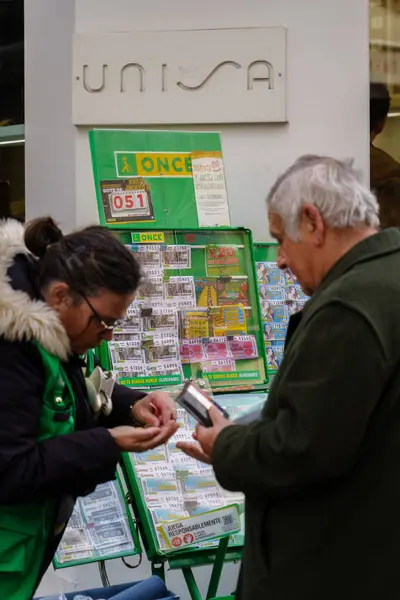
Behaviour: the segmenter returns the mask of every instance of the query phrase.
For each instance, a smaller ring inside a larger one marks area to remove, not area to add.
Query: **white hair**
[[[268,207],[272,213],[278,214],[283,220],[286,234],[296,242],[299,238],[299,220],[301,212],[301,207],[305,204],[312,204],[317,208],[328,227],[340,229],[353,228],[362,225],[379,228],[379,206],[375,196],[362,182],[359,174],[352,166],[352,162],[346,161],[340,161],[330,157],[307,155],[299,158],[276,182],[269,193],[267,200]]]

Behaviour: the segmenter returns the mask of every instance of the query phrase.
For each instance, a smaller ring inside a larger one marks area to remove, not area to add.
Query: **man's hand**
[[[182,442],[178,442],[177,447],[186,454],[194,459],[207,464],[212,464],[212,460],[211,456],[206,454],[198,443]],[[196,441],[197,439],[196,432],[193,436]]]
[[[232,424],[229,420],[225,418],[219,410],[213,406],[209,411],[209,415],[213,425],[208,428],[198,425],[196,429],[196,432],[193,437],[200,444],[200,448],[197,444],[180,442],[176,446],[186,454],[200,461],[208,464],[212,464],[212,452],[216,440],[221,431]]]
[[[130,452],[143,452],[157,447],[165,443],[169,438],[175,434],[179,426],[176,422],[171,420],[165,426],[159,427],[136,428],[129,426],[121,426],[109,429],[109,431],[121,451]]]
[[[176,406],[170,395],[165,392],[157,391],[149,394],[134,404],[131,410],[135,420],[144,425],[149,425],[152,427],[158,427],[163,426],[176,419]]]

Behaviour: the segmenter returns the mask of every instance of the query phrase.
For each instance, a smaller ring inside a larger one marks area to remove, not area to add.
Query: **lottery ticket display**
[[[124,320],[116,325],[113,341],[108,344],[110,366],[116,373],[120,384],[138,388],[181,384],[186,378],[207,379],[213,388],[229,389],[233,386],[247,388],[266,383],[266,374],[261,323],[259,317],[256,279],[251,260],[250,233],[244,230],[231,230],[227,233],[209,231],[205,233],[199,230],[189,232],[176,230],[172,232],[155,232],[151,234],[121,233],[120,237],[140,264],[143,276],[141,284]],[[157,244],[147,243],[151,235]],[[135,243],[143,238],[145,242]]]
[[[77,500],[72,516],[56,553],[55,562],[55,567],[66,567],[70,564],[109,559],[120,556],[125,556],[137,553],[131,531],[126,508],[117,482],[110,482],[100,485],[89,495]]]
[[[128,463],[128,470],[138,486],[144,508],[151,523],[154,537],[157,541],[159,553],[167,550],[165,541],[157,529],[159,525],[191,516],[199,515],[214,509],[238,503],[242,515],[244,507],[244,496],[239,493],[228,492],[219,485],[211,467],[183,454],[176,446],[179,441],[193,441],[195,422],[184,409],[179,408],[177,416],[180,428],[171,440],[165,445],[144,453],[132,454],[124,458]],[[252,407],[264,402],[266,395],[239,394],[230,396],[218,396],[220,401],[232,419],[244,413]],[[242,522],[242,531],[232,537],[231,545],[243,545],[244,526]],[[197,547],[214,547],[218,545],[218,540],[199,543]]]
[[[257,279],[263,324],[263,330],[266,349],[268,369],[275,372],[279,367],[282,360],[287,327],[290,316],[301,310],[308,299],[292,274],[289,270],[282,271],[275,262],[256,262]]]

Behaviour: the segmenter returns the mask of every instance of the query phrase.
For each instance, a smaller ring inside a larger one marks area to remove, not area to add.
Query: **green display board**
[[[54,568],[59,569],[96,562],[126,557],[141,554],[142,550],[138,535],[126,499],[126,492],[124,480],[118,471],[117,480],[99,485],[92,493],[83,498],[78,498],[73,513],[53,561]]]
[[[137,388],[179,384],[188,378],[207,380],[214,392],[265,388],[268,380],[253,257],[251,231],[243,229],[190,229],[154,230],[148,232],[116,230],[116,234],[134,253],[145,271],[145,279],[125,320],[115,329],[113,342],[103,345],[100,353],[103,365],[117,371],[119,384]]]
[[[227,203],[220,137],[218,133],[129,130],[91,130],[89,136],[100,223],[109,227],[152,229],[156,228],[212,226],[230,225]],[[195,157],[199,163],[196,167],[196,183],[193,178],[192,161]],[[204,200],[199,214],[196,198],[195,185],[198,199]]]

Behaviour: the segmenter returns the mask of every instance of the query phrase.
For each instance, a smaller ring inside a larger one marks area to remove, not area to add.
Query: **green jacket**
[[[54,523],[56,506],[53,500],[42,503],[23,504],[16,506],[0,506],[0,597],[5,600],[30,600],[34,590],[50,533]],[[45,370],[46,382],[39,428],[39,441],[73,432],[75,423],[75,400],[72,388],[58,358],[45,351],[40,345],[36,344],[42,357]],[[56,413],[63,414],[63,420],[54,418]]]
[[[298,600],[348,600],[391,600],[399,594],[400,519],[400,232],[389,228],[354,246],[330,271],[305,307],[300,320],[288,340],[283,361],[274,381],[260,423],[228,427],[218,436],[213,453],[213,465],[221,486],[246,493],[246,543],[238,595],[239,599]]]

